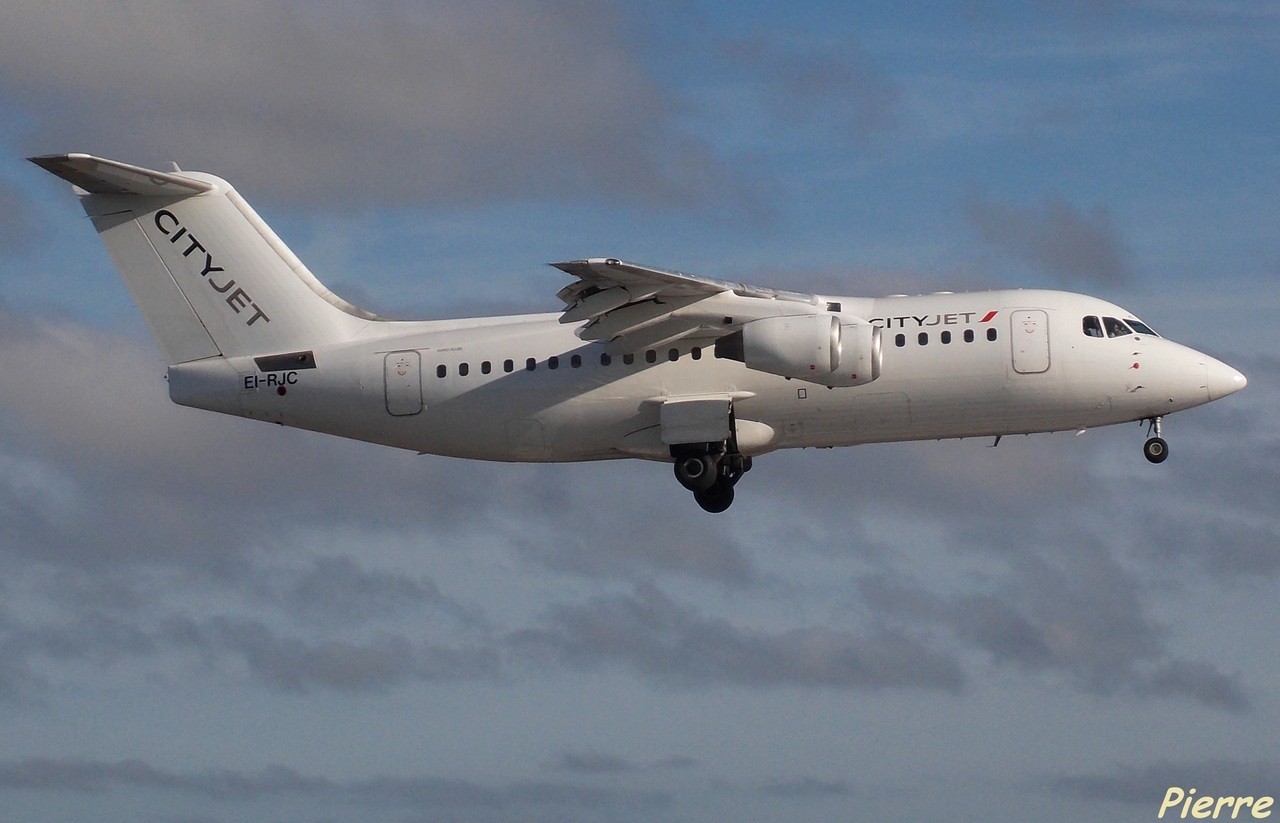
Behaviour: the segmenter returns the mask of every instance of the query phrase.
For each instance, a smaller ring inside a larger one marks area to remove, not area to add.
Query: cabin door
[[[416,351],[389,352],[385,357],[384,364],[386,407],[390,414],[396,416],[405,416],[418,414],[422,409],[422,396],[420,366],[420,354]]]
[[[1012,363],[1015,371],[1022,374],[1042,373],[1050,368],[1050,357],[1048,317],[1044,310],[1017,310],[1011,314],[1011,333]]]

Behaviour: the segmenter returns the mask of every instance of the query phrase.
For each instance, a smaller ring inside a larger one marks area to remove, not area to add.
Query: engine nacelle
[[[830,386],[855,386],[870,382],[879,376],[882,352],[880,330],[865,321],[828,313],[765,318],[748,322],[738,331],[717,340],[715,348],[716,357],[736,360],[755,370]]]
[[[831,387],[843,387],[863,385],[880,377],[882,362],[882,333],[881,329],[864,320],[842,316],[840,325],[841,335],[839,364],[837,369],[815,381]]]

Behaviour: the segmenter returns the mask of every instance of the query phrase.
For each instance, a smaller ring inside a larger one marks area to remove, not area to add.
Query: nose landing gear
[[[1145,442],[1143,448],[1144,455],[1149,462],[1156,464],[1164,462],[1168,456],[1168,445],[1162,436],[1162,416],[1154,416],[1148,420],[1148,438]]]

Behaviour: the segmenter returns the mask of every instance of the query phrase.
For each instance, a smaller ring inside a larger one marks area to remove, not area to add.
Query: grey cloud
[[[22,627],[14,617],[6,612],[0,610],[0,701],[6,702],[27,701],[36,697],[47,682],[34,666],[30,647]]]
[[[1108,549],[1094,542],[1076,542],[1069,547],[1051,544],[1040,550],[1025,549],[1023,554],[1009,560],[1005,572],[981,591],[938,595],[893,575],[879,574],[866,577],[858,584],[865,600],[882,618],[902,620],[906,626],[925,625],[945,628],[958,639],[990,656],[996,662],[1029,670],[1058,672],[1074,680],[1083,690],[1104,695],[1122,693],[1188,698],[1204,704],[1233,711],[1249,708],[1249,700],[1238,677],[1225,674],[1208,662],[1182,660],[1169,651],[1165,629],[1150,618],[1142,602],[1140,580],[1116,562]]]
[[[1108,210],[1099,206],[1084,214],[1059,198],[1050,198],[1038,206],[1020,207],[972,196],[964,205],[969,222],[985,242],[1012,258],[1028,263],[1064,284],[1084,283],[1109,286],[1126,285],[1134,280],[1128,251]]]
[[[43,565],[13,568],[9,575],[26,589],[24,600],[0,608],[0,697],[9,701],[40,700],[44,672],[86,662],[101,670],[144,670],[149,663],[163,666],[167,676],[178,676],[192,662],[236,678],[244,676],[274,690],[301,694],[322,690],[352,693],[384,692],[411,682],[490,679],[498,675],[502,653],[488,638],[487,622],[477,610],[464,608],[439,593],[432,582],[337,565],[340,570],[332,583],[356,582],[352,595],[380,603],[384,590],[410,598],[391,612],[371,604],[367,609],[339,601],[330,609],[317,602],[299,606],[261,590],[251,582],[253,577],[279,578],[278,587],[287,592],[312,586],[314,577],[336,564],[324,557],[310,567],[254,566],[246,581],[213,582],[153,568],[138,568],[99,580],[97,571]],[[216,591],[222,614],[204,615],[187,602],[196,590],[204,597]],[[406,634],[404,619],[412,608],[414,637]],[[239,608],[251,609],[260,620],[234,616]],[[431,640],[432,632],[448,641]]]
[[[621,757],[614,755],[586,752],[588,753],[565,753],[561,758],[558,766],[559,770],[582,775],[605,775],[633,773],[640,771],[641,767]]]
[[[662,534],[656,540],[651,511],[644,507],[628,505],[626,501],[640,500],[640,496],[627,493],[637,485],[635,479],[616,480],[610,497],[619,503],[606,509],[573,505],[579,516],[570,521],[549,523],[534,536],[524,531],[511,535],[512,546],[527,559],[554,571],[597,577],[643,578],[652,573],[676,574],[716,581],[729,586],[743,586],[757,581],[758,576],[750,558],[734,541],[713,527],[703,525]]]
[[[1145,766],[1119,765],[1107,772],[1069,776],[1052,780],[1053,789],[1059,794],[1086,799],[1148,805],[1153,809],[1157,808],[1169,787],[1195,788],[1200,796],[1244,795],[1261,796],[1274,794],[1276,785],[1280,785],[1280,763],[1273,761],[1251,762],[1226,759],[1208,759],[1197,761],[1174,761],[1164,760]]]
[[[1237,677],[1229,676],[1218,671],[1212,664],[1201,661],[1170,660],[1140,674],[1134,688],[1139,692],[1162,696],[1185,696],[1207,705],[1234,711],[1242,711],[1251,707],[1251,702]]]
[[[337,556],[325,556],[316,559],[293,579],[280,597],[290,615],[309,621],[319,620],[340,623],[361,624],[377,618],[390,617],[423,607],[433,607],[455,618],[464,625],[477,626],[484,624],[483,617],[477,610],[462,605],[444,595],[432,580],[386,571],[365,569],[349,558]]]
[[[76,759],[33,758],[26,760],[0,763],[0,788],[51,791],[101,792],[125,786],[183,791],[216,799],[242,799],[284,792],[312,792],[332,789],[333,784],[324,778],[306,778],[291,769],[275,765],[256,773],[228,771],[215,771],[187,774],[162,770],[138,760],[103,761]]]
[[[182,772],[159,768],[138,760],[109,761],[85,759],[33,758],[0,762],[0,789],[96,793],[127,789],[150,789],[174,791],[218,801],[237,801],[289,795],[363,804],[370,803],[415,807],[462,808],[477,807],[521,809],[531,806],[594,809],[646,810],[666,805],[670,798],[659,792],[583,786],[550,782],[514,782],[497,788],[465,780],[430,777],[377,777],[364,780],[342,782],[323,777],[309,777],[282,765],[269,766],[257,771],[221,770]]]
[[[0,180],[0,251],[8,253],[23,251],[33,246],[33,239],[42,233],[41,223],[33,217],[32,206],[24,197],[5,181]]]
[[[530,654],[551,653],[574,665],[623,664],[658,680],[687,685],[734,684],[753,686],[799,685],[817,687],[870,689],[912,687],[957,691],[963,678],[957,661],[902,633],[874,628],[862,635],[821,626],[770,633],[738,627],[725,620],[702,616],[696,608],[679,604],[652,585],[641,585],[630,595],[595,598],[585,604],[551,608],[539,627],[514,633],[509,640],[514,649]]]
[[[828,797],[843,797],[852,794],[850,786],[844,781],[830,781],[809,777],[772,781],[761,788],[761,793],[770,797],[790,799],[802,799]]]
[[[677,755],[647,764],[639,764],[617,755],[594,752],[565,752],[560,758],[555,768],[564,772],[586,776],[600,776],[630,774],[646,772],[682,770],[692,768],[698,765],[698,761],[690,757]]]
[[[901,90],[893,80],[875,65],[856,41],[848,40],[825,45],[806,39],[800,44],[787,45],[772,32],[768,37],[760,36],[722,43],[719,51],[731,64],[753,75],[761,101],[788,133],[794,133],[798,124],[821,128],[824,134],[840,143],[852,139],[859,144],[895,129],[901,116]]]
[[[619,19],[606,5],[575,2],[465,2],[335,4],[220,2],[181,8],[153,0],[118,3],[51,2],[10,8],[0,38],[0,90],[33,120],[26,140],[39,153],[80,149],[148,166],[178,159],[184,167],[221,174],[243,187],[295,202],[477,202],[534,197],[618,201],[681,208],[750,198],[746,190],[713,155],[705,141],[681,130],[678,105],[636,60]]]
[[[216,666],[225,664],[226,659],[243,664],[252,676],[269,687],[287,692],[306,693],[320,688],[344,692],[381,692],[406,682],[490,678],[496,676],[500,661],[495,650],[482,646],[453,648],[426,642],[416,643],[401,635],[383,631],[366,640],[325,639],[315,640],[281,633],[260,621],[217,617],[204,621],[175,617],[167,621],[162,633],[167,642],[196,651]]]

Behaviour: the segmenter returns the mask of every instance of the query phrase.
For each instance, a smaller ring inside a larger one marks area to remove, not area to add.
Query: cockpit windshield
[[[1155,331],[1145,324],[1138,320],[1132,318],[1128,318],[1124,321],[1137,333],[1156,337],[1160,337]]]
[[[1113,317],[1103,317],[1103,321],[1107,336],[1113,338],[1132,334],[1132,330],[1122,321]]]
[[[1160,337],[1157,333],[1148,326],[1140,321],[1130,318],[1123,320],[1113,317],[1084,316],[1082,320],[1082,331],[1085,336],[1097,338],[1115,338],[1138,334]]]

